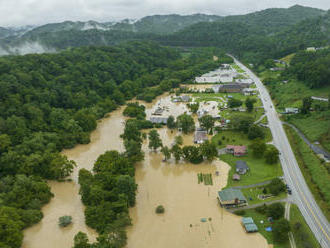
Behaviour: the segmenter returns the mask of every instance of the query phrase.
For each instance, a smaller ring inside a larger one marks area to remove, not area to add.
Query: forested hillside
[[[290,62],[290,66],[287,73],[294,75],[299,80],[305,83],[308,87],[313,88],[320,88],[330,86],[330,49],[322,49],[315,52],[302,51],[296,54]]]
[[[304,46],[317,46],[329,42],[329,14],[322,10],[297,5],[287,9],[274,8],[243,15],[222,17],[218,16],[198,14],[185,16],[175,15],[158,15],[145,17],[135,22],[125,20],[116,23],[78,22],[69,22],[47,24],[36,28],[20,36],[8,37],[0,40],[0,54],[11,53],[26,54],[24,53],[53,51],[74,47],[90,45],[100,46],[105,45],[111,45],[130,40],[154,40],[166,45],[181,46],[215,46],[223,48],[241,57],[243,56],[253,60],[249,53],[258,53],[262,57],[275,57],[298,49]]]
[[[217,67],[221,61],[215,62],[211,55],[224,56],[220,50],[210,48],[191,51],[191,55],[186,58],[181,58],[180,53],[176,50],[159,46],[153,43],[142,43],[134,42],[115,47],[85,47],[72,49],[56,54],[51,54],[1,57],[0,62],[0,232],[0,247],[20,247],[23,238],[22,229],[37,222],[42,218],[41,207],[51,199],[52,195],[44,179],[63,179],[71,173],[75,163],[59,153],[63,148],[69,148],[78,143],[89,143],[89,134],[96,126],[96,120],[100,118],[134,96],[150,101],[158,95],[186,80]]]

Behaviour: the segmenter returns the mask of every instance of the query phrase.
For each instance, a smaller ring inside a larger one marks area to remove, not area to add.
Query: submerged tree
[[[161,153],[162,152],[164,156],[164,160],[166,161],[171,158],[171,152],[170,150],[167,146],[163,146],[161,149]]]
[[[194,119],[189,115],[185,113],[177,117],[177,123],[178,127],[182,129],[182,132],[186,134],[190,132],[194,131],[195,127]]]
[[[160,138],[159,133],[158,134],[157,130],[154,129],[150,131],[148,136],[149,140],[149,148],[154,150],[155,151],[160,147],[162,147],[162,142]]]

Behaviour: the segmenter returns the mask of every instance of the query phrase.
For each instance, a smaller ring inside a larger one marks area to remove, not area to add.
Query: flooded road
[[[144,145],[145,160],[136,166],[136,182],[138,186],[136,206],[129,210],[133,225],[128,228],[128,248],[141,248],[152,247],[157,248],[174,247],[218,247],[227,248],[244,247],[263,248],[267,247],[267,241],[259,234],[246,234],[240,223],[240,218],[224,211],[219,207],[216,197],[217,191],[226,185],[229,166],[221,161],[196,165],[188,164],[183,162],[177,163],[173,161],[163,162],[162,154],[149,151],[146,141]],[[82,168],[91,170],[96,159],[107,150],[116,150],[123,151],[123,144],[119,136],[123,132],[125,117],[122,116],[123,107],[109,114],[110,116],[99,121],[97,129],[91,134],[91,142],[86,145],[79,145],[72,149],[64,150],[63,153],[78,164],[71,177],[73,182],[48,182],[55,196],[42,210],[45,216],[40,223],[24,231],[23,248],[72,248],[74,235],[80,231],[87,233],[90,240],[94,241],[97,236],[96,232],[85,225],[84,218],[84,207],[80,199],[78,180],[78,171]],[[147,119],[157,106],[163,105],[172,106],[167,113],[176,116],[188,110],[184,103],[170,103],[170,97],[166,95],[158,98],[151,104],[146,104]],[[178,132],[163,128],[158,130],[165,146],[170,146]],[[197,173],[212,173],[214,186],[206,186],[202,184],[198,184]],[[58,218],[64,215],[71,215],[73,219],[73,224],[65,228],[58,228]],[[193,135],[184,135],[183,139],[185,145],[193,143]],[[159,205],[163,205],[166,212],[162,215],[156,215],[155,208]],[[201,218],[206,218],[207,222],[201,222]],[[219,176],[215,176],[215,171],[219,171]]]

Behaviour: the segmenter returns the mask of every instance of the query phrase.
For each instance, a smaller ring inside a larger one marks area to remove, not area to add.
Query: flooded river
[[[233,248],[237,247],[256,248],[267,248],[267,241],[259,234],[246,234],[240,223],[240,218],[221,209],[218,204],[216,197],[217,191],[226,185],[229,167],[226,163],[219,161],[197,165],[188,164],[183,162],[177,163],[173,161],[163,162],[161,153],[149,152],[146,142],[143,147],[145,151],[145,160],[136,166],[136,180],[138,187],[136,202],[136,207],[129,209],[133,225],[128,228],[128,248],[141,248],[152,247],[157,248],[174,247],[212,247]],[[74,235],[79,231],[86,232],[91,241],[95,240],[97,233],[85,225],[84,218],[84,207],[79,197],[78,173],[79,169],[84,168],[90,170],[99,155],[103,154],[105,151],[115,149],[123,152],[123,145],[119,136],[123,131],[125,118],[122,114],[122,107],[99,122],[97,129],[91,134],[91,142],[86,145],[79,145],[72,149],[62,152],[77,163],[77,167],[72,175],[72,182],[48,182],[55,196],[42,210],[45,216],[40,223],[24,231],[23,248],[72,248]],[[169,97],[158,97],[152,104],[147,104],[146,112],[148,117],[157,106],[164,105],[170,106],[168,113],[176,116],[187,110],[184,104],[171,103]],[[173,142],[176,132],[163,128],[158,130],[165,145],[170,146]],[[197,173],[212,173],[214,186],[206,186],[202,184],[198,184]],[[64,215],[71,215],[73,219],[73,224],[65,228],[58,228],[58,218]],[[165,208],[165,213],[161,215],[155,214],[155,208],[162,204]],[[192,144],[193,136],[183,136],[184,144]],[[201,218],[206,218],[207,222],[201,222]],[[220,176],[214,175],[217,170]]]

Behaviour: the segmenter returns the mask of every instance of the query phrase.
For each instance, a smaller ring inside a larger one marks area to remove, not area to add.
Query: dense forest
[[[76,143],[89,143],[89,133],[96,128],[96,120],[125,103],[125,101],[136,96],[140,99],[150,101],[160,94],[197,75],[216,68],[222,60],[213,61],[213,54],[223,59],[227,58],[221,50],[213,48],[190,50],[188,56],[182,57],[178,50],[162,47],[154,43],[147,43],[133,42],[114,47],[84,47],[68,50],[55,54],[15,56],[0,57],[0,165],[0,247],[20,247],[23,238],[22,229],[37,222],[42,218],[41,207],[51,199],[52,194],[44,179],[62,179],[68,176],[73,170],[75,163],[59,153],[63,148],[72,148]],[[127,145],[131,145],[131,140]]]
[[[330,49],[322,49],[315,52],[305,51],[301,51],[294,56],[290,63],[290,67],[288,69],[284,74],[291,74],[295,76],[299,80],[305,83],[308,87],[313,88],[320,88],[326,86],[330,86]]]

